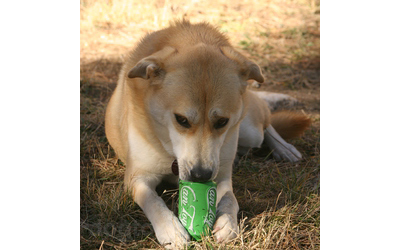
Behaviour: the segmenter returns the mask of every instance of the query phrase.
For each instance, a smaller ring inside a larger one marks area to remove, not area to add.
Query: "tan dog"
[[[174,160],[178,161],[180,179],[200,182],[214,179],[217,183],[217,219],[214,226],[214,236],[220,242],[236,237],[238,230],[237,222],[238,204],[232,190],[231,173],[239,138],[242,143],[242,150],[259,146],[265,137],[267,142],[276,152],[275,157],[295,161],[301,157],[300,153],[292,146],[284,141],[270,124],[270,113],[265,101],[258,98],[262,93],[248,91],[246,80],[253,79],[259,82],[265,81],[259,67],[234,50],[225,37],[214,28],[205,23],[193,25],[186,21],[174,23],[171,27],[147,35],[132,53],[120,72],[118,84],[108,104],[106,115],[106,136],[121,160],[126,164],[125,181],[126,188],[132,192],[135,201],[142,209],[152,224],[157,238],[161,244],[173,248],[186,243],[190,237],[175,215],[168,208],[154,190],[163,179],[177,183],[178,176],[173,175],[171,165]],[[307,123],[294,134],[299,134],[306,128]]]

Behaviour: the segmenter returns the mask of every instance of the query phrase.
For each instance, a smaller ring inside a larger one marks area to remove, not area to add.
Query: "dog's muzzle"
[[[194,166],[193,169],[190,170],[190,173],[189,180],[186,181],[199,182],[206,182],[210,180],[212,176],[213,173],[212,170],[205,169],[200,166]],[[171,165],[171,170],[174,175],[179,176],[179,166],[177,160],[174,160]]]

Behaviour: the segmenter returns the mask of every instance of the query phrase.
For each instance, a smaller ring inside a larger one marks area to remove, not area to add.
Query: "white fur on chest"
[[[146,140],[137,132],[135,128],[130,128],[128,137],[129,143],[129,148],[128,159],[134,164],[129,164],[135,170],[158,174],[164,175],[167,174],[171,174],[171,164],[175,158],[166,152],[167,151],[161,152],[158,150]]]

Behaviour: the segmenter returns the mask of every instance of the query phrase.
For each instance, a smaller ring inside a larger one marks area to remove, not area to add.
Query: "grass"
[[[300,100],[301,104],[292,108],[309,114],[313,121],[311,128],[300,138],[290,141],[303,155],[303,160],[295,164],[271,161],[264,149],[241,158],[233,173],[234,191],[240,207],[238,216],[241,232],[238,238],[225,244],[217,244],[211,237],[192,244],[195,249],[320,249],[320,207],[319,174],[320,151],[319,140],[319,2],[311,0],[269,1],[254,0],[240,1],[167,1],[88,0],[81,2],[81,139],[80,143],[81,153],[81,249],[120,249],[161,248],[145,215],[123,188],[124,165],[117,159],[105,136],[104,127],[105,108],[115,86],[118,74],[126,54],[145,33],[166,27],[173,18],[185,17],[194,22],[207,21],[218,26],[228,36],[235,47],[262,67],[266,80],[259,89],[290,94]],[[162,196],[171,209],[176,209],[176,190],[165,191]]]

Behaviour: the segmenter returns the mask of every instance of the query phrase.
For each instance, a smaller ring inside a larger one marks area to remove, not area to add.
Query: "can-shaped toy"
[[[179,183],[179,197],[178,212],[179,220],[193,238],[198,241],[201,240],[202,235],[210,235],[216,218],[216,204],[217,196],[216,183],[212,181],[202,183],[196,182],[192,182],[180,180]]]

